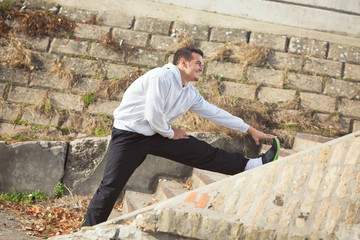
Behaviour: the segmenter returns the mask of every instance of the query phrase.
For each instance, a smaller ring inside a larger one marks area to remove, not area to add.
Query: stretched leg
[[[145,149],[139,146],[140,139],[146,137],[133,133],[114,129],[111,140],[108,153],[107,161],[102,182],[93,197],[88,207],[87,213],[82,226],[92,226],[98,224],[107,220],[118,197],[128,180],[138,166],[142,163],[146,156],[146,152],[141,149]]]
[[[233,153],[217,148],[213,147],[209,144],[194,137],[190,137],[190,139],[171,140],[158,135],[154,135],[149,149],[149,153],[176,161],[190,166],[202,169],[231,175],[236,174],[245,170],[245,167],[248,161],[241,153]]]

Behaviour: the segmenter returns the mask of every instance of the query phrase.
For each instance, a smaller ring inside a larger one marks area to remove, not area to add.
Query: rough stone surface
[[[262,87],[259,92],[259,93],[258,97],[260,102],[273,103],[283,103],[294,100],[296,96],[296,92],[297,91],[293,90],[275,89],[267,87]]]
[[[213,42],[201,41],[197,41],[195,44],[196,47],[202,50],[204,54],[204,58],[206,59],[215,55],[216,55],[217,51],[225,46],[225,44],[223,43]]]
[[[65,56],[62,60],[63,65],[64,63],[65,68],[70,70],[75,73],[79,75],[93,76],[97,76],[102,75],[103,68],[103,64],[102,63],[97,61],[71,57]]]
[[[258,68],[251,68],[248,74],[248,79],[249,83],[254,84],[263,84],[267,86],[272,86],[278,88],[282,88],[284,83],[284,75],[283,71],[277,70]]]
[[[172,32],[176,34],[176,36],[180,35],[184,35],[188,37],[192,38],[196,40],[208,40],[209,28],[208,26],[202,26],[204,25],[197,26],[199,25],[190,24],[178,21],[175,21]]]
[[[9,121],[16,120],[19,115],[21,112],[21,110],[19,106],[14,104],[4,103],[6,104],[0,104],[0,119],[7,120]]]
[[[290,72],[287,75],[287,87],[291,88],[292,89],[298,89],[306,91],[318,93],[322,93],[322,82],[323,78],[318,76],[307,75]]]
[[[64,168],[67,149],[67,143],[63,142],[55,142],[42,141],[38,142],[30,142],[8,145],[3,142],[0,142],[0,151],[2,155],[2,161],[0,161],[0,192],[11,192],[14,187],[18,192],[32,191],[38,189],[43,191],[50,196],[54,196],[53,189],[55,186],[62,178],[64,174]]]
[[[305,61],[304,70],[305,71],[313,73],[316,73],[320,75],[325,75],[339,77],[341,76],[341,71],[342,67],[340,62],[333,61],[322,59],[310,58]]]
[[[108,26],[98,26],[86,24],[77,24],[74,35],[75,38],[87,39],[96,40],[101,40],[102,37],[107,33],[109,33],[110,29],[110,27]]]
[[[240,80],[243,78],[243,74],[244,68],[239,64],[238,64],[223,62],[212,61],[208,63],[206,69],[207,67],[206,73],[212,75],[214,75],[222,77],[236,80]]]
[[[81,97],[81,96],[63,93],[62,93],[54,92],[56,93],[52,93],[50,99],[51,104],[56,108],[63,109],[79,111],[82,111],[84,106],[84,103]]]
[[[73,88],[71,89],[74,91],[80,93],[84,93],[96,92],[99,88],[102,82],[102,80],[90,78],[81,78],[75,83]]]
[[[67,39],[59,39],[57,38],[52,41],[50,49],[50,53],[67,54],[78,56],[81,55],[86,55],[87,53],[88,46],[88,42],[86,41]]]
[[[167,51],[173,49],[176,43],[176,38],[172,37],[156,35],[153,35],[151,38],[150,42],[150,46],[157,50]]]
[[[124,62],[125,54],[125,52],[123,51],[114,51],[107,47],[103,46],[99,43],[94,43],[91,45],[90,52],[90,56],[95,58],[97,59],[101,59],[114,61],[119,62]]]
[[[98,167],[102,167],[102,172],[104,168],[104,163],[100,166],[106,154],[107,149],[110,138],[106,137],[104,138],[88,138],[75,140],[71,142],[70,141],[64,178],[64,182],[73,192],[73,194],[93,194],[97,188],[101,180],[102,176],[95,180],[91,181],[91,178]]]
[[[299,55],[286,53],[280,52],[270,52],[267,61],[269,65],[276,69],[287,69],[298,70],[302,69],[303,61],[304,63],[304,59],[303,57]]]
[[[70,8],[64,6],[60,8],[59,14],[61,14],[72,20],[79,22],[84,22],[90,20],[92,16],[97,16],[100,14],[96,11],[93,11],[84,9]]]
[[[170,27],[170,21],[166,21],[158,19],[145,17],[138,17],[140,18],[136,18],[134,29],[135,31],[139,31],[148,32],[153,34],[156,35],[156,34],[161,35],[169,35]]]
[[[149,39],[149,34],[147,33],[136,31],[128,30],[126,29],[114,28],[112,32],[113,36],[117,39],[124,39],[123,44],[129,45],[131,46],[146,47],[148,39]]]
[[[33,74],[32,73],[30,80],[30,87],[46,87],[52,89],[56,89],[61,90],[66,89],[70,86],[66,79],[57,74],[46,72],[37,72]]]
[[[8,98],[9,101],[17,103],[21,103],[36,104],[40,103],[42,99],[41,96],[43,96],[46,92],[46,90],[37,89],[21,87],[13,87],[10,92]]]
[[[210,41],[219,42],[248,42],[248,38],[249,34],[247,31],[239,29],[234,29],[218,27],[216,27],[211,30],[210,39]]]
[[[222,82],[220,86],[220,93],[225,96],[237,97],[239,98],[253,100],[255,99],[255,94],[257,87],[253,85],[242,84],[238,83],[228,82]]]
[[[360,112],[359,101],[345,99],[341,99],[339,107],[339,112],[345,115],[346,116],[355,117],[359,118],[360,116]]]
[[[351,99],[353,98],[360,99],[360,82],[354,82],[341,80],[333,79],[333,78],[326,81],[326,85],[324,90],[324,94],[328,95],[345,97]]]
[[[9,82],[13,84],[26,85],[28,84],[29,78],[29,74],[27,71],[23,71],[19,69],[14,68],[16,69],[7,68],[0,66],[0,81],[7,82]]]
[[[360,81],[360,67],[359,65],[351,64],[346,63],[345,66],[344,73],[344,77],[345,79],[349,79],[353,80]]]
[[[314,39],[310,39],[293,37],[290,39],[289,48],[289,52],[292,53],[301,54],[305,54],[307,53],[312,55],[313,56],[321,58],[326,58],[328,50],[328,42],[319,41]]]
[[[96,101],[96,102],[89,105],[88,112],[92,114],[105,114],[109,116],[113,116],[113,113],[116,107],[117,108],[119,106],[120,102],[118,101],[114,101],[100,100]]]
[[[345,62],[349,63],[360,64],[360,49],[359,47],[355,47],[339,44],[335,44],[331,43],[330,46],[329,50],[328,59],[331,59],[337,61]]]
[[[112,11],[103,11],[99,16],[99,17],[102,21],[103,24],[107,26],[123,28],[124,29],[129,29],[132,27],[133,23],[135,20],[134,16],[125,15],[123,14],[119,14],[118,12]]]
[[[301,105],[309,108],[313,110],[317,110],[323,112],[327,112],[331,113],[335,111],[335,106],[336,98],[327,96],[325,96],[318,94],[302,92],[300,93]]]
[[[128,57],[128,63],[130,64],[146,66],[155,67],[160,67],[164,65],[165,61],[165,52],[160,51],[150,52],[140,49],[135,51],[134,51],[132,55]]]
[[[29,126],[17,125],[6,123],[0,123],[0,135],[5,137],[7,136],[11,136],[19,134],[23,133],[22,132],[30,130],[30,128]]]
[[[253,32],[250,34],[250,38],[249,43],[261,46],[265,46],[269,48],[273,49],[276,51],[285,52],[286,36],[280,36],[271,34],[257,33]]]
[[[58,113],[56,111],[52,113],[52,114],[48,116],[40,113],[33,108],[31,107],[26,107],[23,114],[21,120],[27,123],[38,124],[36,125],[53,126],[58,126],[59,118],[60,117]]]

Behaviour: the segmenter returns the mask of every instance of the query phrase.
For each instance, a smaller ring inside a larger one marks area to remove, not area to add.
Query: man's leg
[[[248,160],[242,153],[233,153],[217,148],[213,147],[209,144],[194,137],[190,137],[190,139],[171,140],[156,134],[149,146],[149,153],[154,155],[163,157],[194,167],[206,170],[232,175],[244,171]]]
[[[145,137],[135,133],[114,129],[108,152],[107,161],[102,182],[94,195],[88,207],[88,210],[84,220],[82,226],[92,226],[98,224],[107,220],[118,197],[130,177],[138,166],[142,163],[146,156],[145,148],[141,144],[141,138],[145,138]]]

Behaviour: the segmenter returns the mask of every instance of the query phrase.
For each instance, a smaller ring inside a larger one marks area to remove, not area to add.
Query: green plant
[[[102,125],[100,126],[96,128],[95,128],[94,132],[95,136],[99,137],[102,136],[106,135],[111,133],[111,132],[108,126],[104,125]]]
[[[0,2],[0,11],[8,11],[12,10],[14,6],[13,5],[12,1],[8,0],[9,1]]]
[[[24,193],[18,193],[14,187],[13,190],[11,194],[9,193],[1,193],[0,196],[0,201],[8,201],[12,203],[35,204],[34,203],[36,202],[43,201],[48,199],[47,195],[42,191],[40,190],[36,190],[32,192],[28,191]]]
[[[65,187],[64,183],[59,182],[55,185],[54,190],[55,196],[58,198],[62,197],[65,191]]]
[[[88,105],[92,103],[96,100],[97,94],[96,92],[91,92],[87,94],[84,96],[84,102]]]

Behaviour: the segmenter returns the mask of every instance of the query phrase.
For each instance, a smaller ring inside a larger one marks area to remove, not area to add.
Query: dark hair
[[[173,64],[175,65],[179,64],[181,58],[183,58],[187,61],[191,61],[193,58],[192,53],[196,53],[202,56],[203,58],[203,53],[200,49],[185,47],[179,49],[175,52],[173,60]]]

